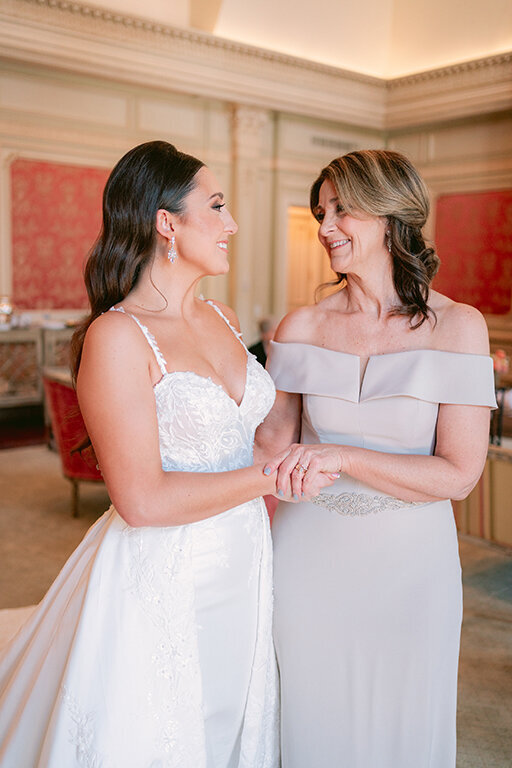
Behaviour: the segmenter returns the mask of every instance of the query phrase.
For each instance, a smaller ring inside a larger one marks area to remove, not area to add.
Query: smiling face
[[[346,213],[331,180],[324,180],[319,191],[318,203],[313,212],[320,225],[318,235],[320,241],[329,256],[333,271],[342,274],[363,274],[375,261],[389,258],[385,240],[387,221],[385,217],[370,216],[359,211],[350,213]]]
[[[196,184],[193,190],[186,196],[184,213],[173,221],[178,255],[182,261],[196,266],[204,274],[213,275],[226,273],[229,269],[227,254],[229,236],[237,232],[237,225],[227,208],[219,185],[212,172],[206,167],[201,167],[195,178]]]

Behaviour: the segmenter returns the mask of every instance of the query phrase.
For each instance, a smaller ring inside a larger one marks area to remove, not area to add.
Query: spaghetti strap
[[[241,344],[246,352],[249,354],[248,350],[243,340],[241,332],[236,330],[229,320],[220,309],[213,301],[207,299],[206,301],[217,313],[225,322],[230,329]]]
[[[119,307],[111,307],[109,311],[115,311],[120,312],[132,318],[137,324],[143,333],[155,356],[158,365],[163,376],[167,373],[167,363],[159,348],[155,338],[146,326],[142,324],[136,316],[128,312],[121,306]]]

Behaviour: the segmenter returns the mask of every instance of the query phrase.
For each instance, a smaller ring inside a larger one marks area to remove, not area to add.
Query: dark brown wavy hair
[[[388,222],[387,230],[390,234],[394,284],[401,303],[390,314],[409,316],[412,328],[418,328],[430,316],[435,320],[435,314],[428,304],[430,284],[439,267],[439,259],[433,248],[426,244],[421,230],[427,221],[430,207],[428,192],[425,184],[411,162],[401,153],[388,150],[361,150],[351,152],[334,160],[322,170],[312,186],[310,196],[310,207],[314,216],[318,205],[320,188],[325,179],[331,181],[344,208],[348,213],[360,211],[372,216],[385,217]],[[347,276],[337,272],[338,278],[332,285],[340,285]]]
[[[162,141],[153,141],[136,146],[121,158],[112,171],[105,186],[103,197],[103,222],[101,231],[90,253],[85,269],[84,277],[90,304],[90,313],[74,333],[71,344],[71,367],[75,383],[80,364],[85,334],[94,319],[125,298],[135,285],[142,269],[153,256],[156,243],[155,215],[160,208],[175,214],[184,214],[186,196],[195,188],[197,171],[204,165],[200,160],[179,151],[172,144]]]

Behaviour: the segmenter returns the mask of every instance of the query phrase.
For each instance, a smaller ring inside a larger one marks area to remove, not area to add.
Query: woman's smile
[[[328,247],[331,252],[346,245],[351,242],[349,238],[346,239],[338,240],[328,243]]]

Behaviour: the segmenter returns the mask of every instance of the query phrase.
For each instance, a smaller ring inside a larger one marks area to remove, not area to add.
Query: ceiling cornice
[[[102,77],[164,89],[331,120],[381,131],[512,108],[512,52],[389,80],[353,72],[217,37],[211,34],[164,25],[143,18],[115,13],[85,3],[66,0],[2,0],[0,15],[0,54],[4,61],[32,63],[73,73]]]
[[[399,130],[413,126],[500,112],[512,109],[512,51],[502,54],[464,62],[386,81],[387,96],[386,103],[386,126],[388,130]]]
[[[110,12],[85,3],[66,0],[2,0],[0,11],[0,56],[5,60],[39,64],[67,71],[157,87],[162,89],[215,98],[282,111],[324,118],[381,130],[384,125],[385,81],[321,64],[216,37],[207,33],[186,30],[153,22],[149,20]]]
[[[433,80],[437,80],[452,76],[470,72],[493,69],[498,65],[504,65],[512,63],[512,52],[506,52],[494,55],[478,59],[461,62],[435,69],[429,70],[389,79],[386,81],[388,88],[392,89],[398,87]]]

